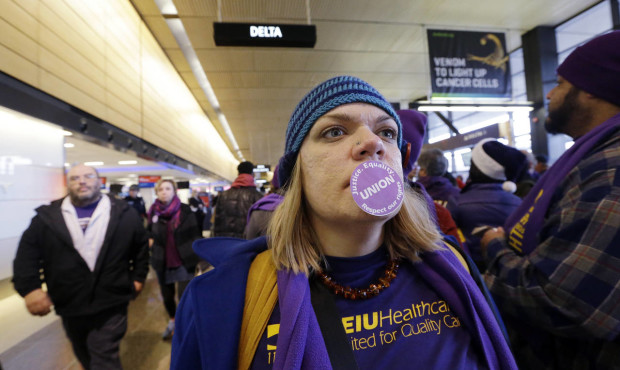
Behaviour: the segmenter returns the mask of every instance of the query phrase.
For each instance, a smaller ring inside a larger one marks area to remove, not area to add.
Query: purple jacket
[[[445,206],[451,197],[456,197],[460,194],[460,189],[452,185],[452,184],[447,178],[440,176],[423,176],[418,179],[418,182],[422,184],[428,193],[434,201],[436,201],[443,206]]]
[[[455,222],[466,238],[466,244],[474,261],[481,261],[482,257],[480,251],[479,237],[475,237],[470,234],[475,227],[486,225],[493,226],[502,226],[507,218],[521,203],[521,198],[513,194],[503,191],[501,183],[469,183],[462,191],[458,197],[452,199],[447,206]]]

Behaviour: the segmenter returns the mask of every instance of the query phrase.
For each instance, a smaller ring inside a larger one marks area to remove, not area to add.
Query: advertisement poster
[[[511,80],[509,56],[506,50],[505,37],[503,33],[439,30],[427,29],[429,51],[432,92],[432,98],[511,98]]]

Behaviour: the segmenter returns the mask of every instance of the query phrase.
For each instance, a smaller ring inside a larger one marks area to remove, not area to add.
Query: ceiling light
[[[458,101],[448,100],[441,100],[437,99],[429,100],[422,100],[413,102],[409,107],[422,111],[439,112],[443,111],[462,112],[519,112],[526,113],[533,110],[533,103],[528,101],[500,101],[484,99],[486,100],[473,100],[470,98],[467,100]]]
[[[462,112],[529,112],[533,110],[533,107],[529,106],[512,106],[508,105],[498,106],[469,105],[468,105],[421,105],[417,107],[417,111],[424,111],[439,112],[443,111]]]
[[[128,165],[137,164],[137,161],[135,160],[126,160],[122,161],[118,161],[118,164],[121,165]]]
[[[172,0],[155,0],[155,2],[160,9],[161,13],[164,15],[178,15],[177,9],[176,8]]]
[[[70,132],[66,130],[63,130],[62,132],[64,136],[71,136],[74,135]]]
[[[67,148],[72,148],[76,146],[72,143],[64,143],[64,147]]]
[[[104,162],[100,161],[95,161],[91,162],[84,162],[84,165],[89,166],[99,166],[104,165]]]
[[[177,17],[169,17],[177,14],[176,10],[170,0],[156,0],[156,3],[165,19],[168,26],[187,61],[198,83],[217,115],[220,123],[232,147],[232,151],[240,160],[245,161],[244,157],[240,150],[235,138],[225,117],[221,110],[216,96],[203,68],[191,43],[181,20]]]

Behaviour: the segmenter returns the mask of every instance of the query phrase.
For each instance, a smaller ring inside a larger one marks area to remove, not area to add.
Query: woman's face
[[[394,215],[379,217],[367,214],[356,205],[350,190],[350,178],[354,170],[360,163],[370,160],[382,162],[390,166],[402,177],[401,156],[397,141],[398,127],[394,119],[383,110],[373,105],[361,103],[352,103],[335,108],[318,119],[306,137],[300,149],[300,158],[304,193],[309,209],[311,219],[326,222],[376,221],[385,222]]]
[[[158,188],[157,192],[157,196],[159,200],[163,203],[168,204],[173,198],[175,194],[174,188],[172,184],[171,183],[166,181],[167,182],[162,182]]]

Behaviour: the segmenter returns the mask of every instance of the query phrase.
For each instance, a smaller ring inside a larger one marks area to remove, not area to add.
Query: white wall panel
[[[62,130],[51,124],[0,107],[0,255],[0,280],[12,275],[12,264],[19,239],[34,215],[34,209],[65,194],[64,179],[64,152],[63,145],[64,139]]]

